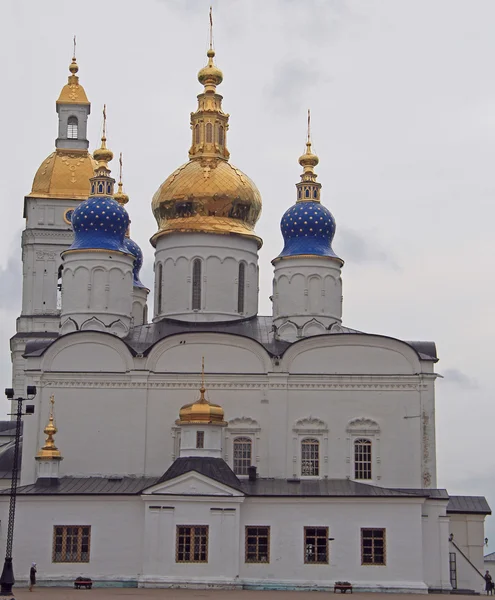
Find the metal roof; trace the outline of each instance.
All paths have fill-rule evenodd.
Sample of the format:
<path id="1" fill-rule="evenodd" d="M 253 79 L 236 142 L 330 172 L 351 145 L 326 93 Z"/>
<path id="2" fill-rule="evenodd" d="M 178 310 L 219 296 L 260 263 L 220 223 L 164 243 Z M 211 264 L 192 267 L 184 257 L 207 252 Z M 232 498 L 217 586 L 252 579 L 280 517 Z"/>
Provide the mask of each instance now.
<path id="1" fill-rule="evenodd" d="M 194 471 L 199 473 L 211 479 L 235 489 L 242 491 L 241 483 L 227 463 L 222 458 L 204 457 L 178 457 L 165 473 L 156 483 L 160 483 L 174 479 L 184 474 Z"/>
<path id="2" fill-rule="evenodd" d="M 453 514 L 478 514 L 491 515 L 491 510 L 484 496 L 450 496 L 449 502 L 447 508 L 447 512 Z"/>
<path id="3" fill-rule="evenodd" d="M 147 354 L 157 342 L 170 336 L 184 333 L 199 332 L 223 333 L 245 337 L 257 341 L 273 356 L 281 356 L 293 344 L 275 338 L 272 316 L 258 316 L 248 319 L 236 321 L 208 323 L 193 323 L 164 319 L 158 322 L 134 327 L 127 337 L 123 339 L 133 354 Z M 403 341 L 416 351 L 422 360 L 437 361 L 436 345 L 432 342 L 425 342 Z M 50 337 L 46 334 L 40 334 L 39 338 L 26 343 L 25 355 L 36 356 L 41 356 L 45 350 L 56 338 Z M 373 335 L 345 327 L 340 326 L 334 331 L 330 331 L 325 335 L 345 335 L 350 334 Z"/>
<path id="4" fill-rule="evenodd" d="M 33 484 L 19 487 L 17 491 L 18 495 L 127 495 L 138 494 L 143 490 L 157 482 L 158 477 L 87 477 L 83 478 L 77 477 L 62 477 L 55 483 L 47 481 L 39 480 Z M 0 495 L 10 494 L 10 490 L 1 490 Z"/>

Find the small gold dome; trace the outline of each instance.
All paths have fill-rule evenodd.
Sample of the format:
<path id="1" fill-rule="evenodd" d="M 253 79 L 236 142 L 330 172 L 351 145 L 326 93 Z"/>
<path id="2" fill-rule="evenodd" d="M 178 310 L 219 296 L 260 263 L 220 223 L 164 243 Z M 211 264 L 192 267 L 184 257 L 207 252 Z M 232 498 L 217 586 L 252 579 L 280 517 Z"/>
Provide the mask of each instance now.
<path id="1" fill-rule="evenodd" d="M 180 410 L 179 414 L 179 418 L 176 422 L 177 425 L 198 423 L 207 424 L 226 425 L 224 418 L 224 410 L 218 405 L 209 403 L 203 396 L 197 402 L 183 406 Z"/>
<path id="2" fill-rule="evenodd" d="M 87 151 L 69 150 L 58 149 L 47 157 L 40 166 L 34 178 L 30 197 L 55 198 L 84 200 L 88 198 L 90 190 L 90 178 L 94 176 L 95 163 Z"/>
<path id="3" fill-rule="evenodd" d="M 186 232 L 195 231 L 228 234 L 232 233 L 254 237 L 254 227 L 260 216 L 262 205 L 261 195 L 253 181 L 245 174 L 225 160 L 217 159 L 192 160 L 183 165 L 165 180 L 153 197 L 152 208 L 159 230 L 152 238 L 153 245 L 160 235 L 174 231 Z"/>
<path id="4" fill-rule="evenodd" d="M 123 191 L 123 185 L 122 181 L 119 181 L 118 186 L 118 190 L 113 196 L 114 200 L 116 200 L 119 204 L 124 205 L 128 203 L 129 201 L 129 196 L 125 193 Z"/>
<path id="5" fill-rule="evenodd" d="M 113 158 L 113 152 L 106 147 L 106 138 L 104 135 L 101 139 L 101 147 L 97 149 L 93 153 L 93 159 L 99 163 L 106 163 L 110 162 Z"/>
<path id="6" fill-rule="evenodd" d="M 201 84 L 205 86 L 211 85 L 215 86 L 221 84 L 223 80 L 223 74 L 221 70 L 214 64 L 213 59 L 215 55 L 214 49 L 210 48 L 207 53 L 208 59 L 208 64 L 204 67 L 198 72 L 198 79 Z"/>
<path id="7" fill-rule="evenodd" d="M 58 432 L 54 418 L 54 398 L 53 395 L 50 399 L 51 406 L 50 409 L 49 420 L 44 430 L 46 436 L 45 444 L 39 451 L 36 456 L 36 458 L 41 460 L 56 459 L 60 460 L 62 458 L 60 450 L 55 446 L 54 435 Z"/>
<path id="8" fill-rule="evenodd" d="M 304 167 L 314 167 L 318 165 L 319 161 L 318 156 L 314 154 L 311 150 L 311 142 L 307 142 L 306 146 L 307 148 L 305 153 L 299 157 L 299 164 Z"/>

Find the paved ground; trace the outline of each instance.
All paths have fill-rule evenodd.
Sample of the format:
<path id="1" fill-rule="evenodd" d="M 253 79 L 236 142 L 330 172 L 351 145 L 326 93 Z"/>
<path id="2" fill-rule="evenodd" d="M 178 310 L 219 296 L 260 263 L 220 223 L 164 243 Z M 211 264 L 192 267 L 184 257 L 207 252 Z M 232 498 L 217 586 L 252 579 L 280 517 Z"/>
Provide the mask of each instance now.
<path id="1" fill-rule="evenodd" d="M 112 588 L 96 588 L 92 590 L 75 590 L 71 588 L 57 588 L 38 587 L 31 593 L 25 588 L 17 588 L 15 598 L 19 600 L 171 600 L 194 600 L 199 599 L 222 600 L 322 600 L 324 596 L 328 596 L 328 592 L 296 592 L 274 591 L 224 590 L 166 589 Z M 355 593 L 351 595 L 353 600 L 402 600 L 406 597 L 411 600 L 425 600 L 427 595 L 407 594 L 364 593 Z M 467 599 L 473 600 L 473 596 L 451 596 L 436 595 L 428 597 L 433 599 L 450 598 L 458 600 Z M 337 593 L 336 599 L 344 596 Z M 351 596 L 347 593 L 345 597 L 350 600 Z"/>

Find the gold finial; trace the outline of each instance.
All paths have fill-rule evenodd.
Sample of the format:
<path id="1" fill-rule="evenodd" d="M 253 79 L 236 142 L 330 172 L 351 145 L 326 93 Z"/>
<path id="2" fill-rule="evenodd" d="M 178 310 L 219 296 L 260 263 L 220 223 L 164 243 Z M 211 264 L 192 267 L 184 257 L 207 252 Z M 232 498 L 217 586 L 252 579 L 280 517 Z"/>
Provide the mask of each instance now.
<path id="1" fill-rule="evenodd" d="M 122 205 L 127 204 L 129 200 L 129 196 L 125 193 L 123 191 L 122 173 L 123 169 L 122 151 L 119 156 L 119 174 L 118 191 L 114 194 L 113 198 Z M 128 231 L 126 235 L 128 237 L 130 232 Z"/>
<path id="2" fill-rule="evenodd" d="M 101 147 L 93 152 L 93 157 L 99 164 L 97 168 L 104 167 L 108 168 L 107 163 L 113 159 L 113 152 L 106 147 L 106 104 L 104 104 L 103 111 L 103 124 L 101 142 Z"/>
<path id="3" fill-rule="evenodd" d="M 59 459 L 61 458 L 61 454 L 55 444 L 54 437 L 58 430 L 55 423 L 54 412 L 54 404 L 55 402 L 53 394 L 50 398 L 50 406 L 49 419 L 44 431 L 46 436 L 45 444 L 37 454 L 37 458 L 44 459 L 53 459 L 51 458 Z"/>
<path id="4" fill-rule="evenodd" d="M 79 79 L 75 76 L 79 69 L 78 66 L 76 62 L 76 37 L 74 34 L 73 43 L 73 54 L 72 61 L 69 67 L 69 70 L 71 74 L 71 76 L 69 76 L 69 84 L 77 84 L 78 80 Z M 72 80 L 71 78 L 72 75 Z"/>
<path id="5" fill-rule="evenodd" d="M 312 152 L 311 133 L 311 118 L 310 109 L 308 109 L 307 131 L 306 152 L 299 158 L 299 162 L 304 168 L 304 174 L 310 173 L 314 173 L 314 168 L 319 162 L 317 155 Z"/>
<path id="6" fill-rule="evenodd" d="M 207 53 L 208 61 L 207 65 L 200 70 L 198 74 L 198 81 L 205 86 L 205 91 L 215 91 L 216 86 L 220 84 L 223 80 L 223 73 L 214 63 L 213 59 L 215 55 L 215 52 L 213 48 L 213 30 L 212 7 L 210 5 L 209 18 L 210 23 L 209 34 L 210 44 Z"/>

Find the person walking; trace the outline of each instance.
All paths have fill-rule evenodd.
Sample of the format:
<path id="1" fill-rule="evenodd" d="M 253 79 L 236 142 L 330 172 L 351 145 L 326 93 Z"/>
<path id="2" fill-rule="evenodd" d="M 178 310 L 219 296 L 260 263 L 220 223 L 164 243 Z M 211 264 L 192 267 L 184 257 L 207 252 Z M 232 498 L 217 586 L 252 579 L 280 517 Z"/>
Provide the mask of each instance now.
<path id="1" fill-rule="evenodd" d="M 492 577 L 489 572 L 488 569 L 483 577 L 484 577 L 485 581 L 485 589 L 486 593 L 492 595 L 493 593 L 493 586 L 494 588 Z"/>
<path id="2" fill-rule="evenodd" d="M 36 567 L 36 563 L 33 562 L 31 567 L 30 570 L 30 580 L 29 591 L 32 592 L 33 588 L 36 583 L 36 574 L 37 570 Z"/>

